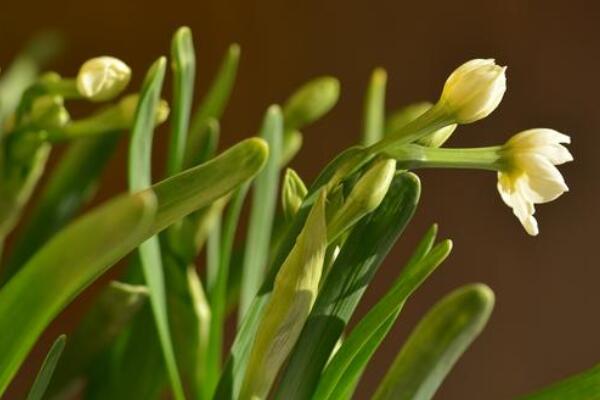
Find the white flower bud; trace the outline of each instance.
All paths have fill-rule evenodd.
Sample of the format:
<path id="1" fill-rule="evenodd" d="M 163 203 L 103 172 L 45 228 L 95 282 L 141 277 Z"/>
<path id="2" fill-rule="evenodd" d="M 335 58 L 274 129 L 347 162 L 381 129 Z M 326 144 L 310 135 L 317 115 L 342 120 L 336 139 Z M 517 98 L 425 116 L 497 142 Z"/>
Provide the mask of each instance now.
<path id="1" fill-rule="evenodd" d="M 105 101 L 113 98 L 123 91 L 128 84 L 131 76 L 131 70 L 125 63 L 115 57 L 104 56 L 91 59 L 85 62 L 81 67 L 77 77 L 77 89 L 82 96 L 92 101 Z"/>
<path id="2" fill-rule="evenodd" d="M 493 59 L 475 59 L 465 63 L 456 69 L 448 78 L 444 86 L 440 100 L 438 104 L 447 110 L 457 123 L 466 124 L 485 118 L 496 109 L 501 101 L 506 90 L 506 67 L 498 66 Z"/>

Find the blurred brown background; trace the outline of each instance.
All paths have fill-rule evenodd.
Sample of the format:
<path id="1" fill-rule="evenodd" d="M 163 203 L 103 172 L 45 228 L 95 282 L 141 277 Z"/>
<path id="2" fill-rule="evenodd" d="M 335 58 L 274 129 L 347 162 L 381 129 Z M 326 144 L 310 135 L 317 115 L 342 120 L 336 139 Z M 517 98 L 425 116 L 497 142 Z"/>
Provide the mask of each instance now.
<path id="1" fill-rule="evenodd" d="M 455 252 L 408 303 L 396 327 L 372 361 L 356 398 L 367 399 L 413 325 L 434 301 L 457 286 L 477 280 L 489 284 L 497 295 L 496 309 L 484 333 L 458 363 L 437 395 L 437 399 L 508 399 L 600 362 L 600 289 L 600 262 L 596 261 L 599 182 L 597 177 L 600 118 L 597 99 L 600 86 L 600 3 L 589 1 L 538 0 L 406 2 L 398 1 L 229 1 L 56 0 L 4 2 L 0 19 L 0 65 L 6 65 L 33 31 L 53 27 L 62 30 L 69 39 L 67 52 L 54 67 L 65 74 L 75 74 L 80 63 L 90 57 L 103 54 L 117 55 L 134 68 L 137 84 L 148 65 L 159 55 L 168 54 L 170 35 L 183 23 L 193 28 L 198 58 L 198 91 L 204 90 L 228 44 L 237 40 L 242 46 L 242 61 L 237 86 L 223 122 L 224 147 L 255 132 L 264 109 L 271 103 L 282 101 L 296 87 L 313 76 L 332 73 L 342 81 L 341 101 L 326 119 L 305 130 L 305 146 L 292 165 L 309 181 L 334 154 L 358 140 L 363 91 L 372 68 L 382 66 L 388 70 L 388 108 L 393 109 L 415 100 L 436 100 L 447 73 L 465 60 L 476 57 L 493 57 L 508 67 L 508 91 L 500 108 L 487 120 L 458 130 L 449 145 L 484 145 L 500 143 L 523 128 L 547 126 L 572 135 L 575 161 L 563 169 L 571 191 L 554 203 L 538 207 L 541 235 L 530 239 L 497 194 L 493 174 L 467 171 L 422 171 L 423 191 L 421 205 L 412 223 L 381 271 L 362 311 L 383 292 L 422 233 L 433 222 L 440 222 L 442 236 L 454 239 Z M 71 308 L 50 329 L 8 396 L 20 398 L 50 341 L 57 333 L 69 330 L 90 297 L 89 292 L 82 303 Z M 100 200 L 124 189 L 124 146 L 111 164 Z M 157 143 L 157 153 L 164 152 L 165 135 Z"/>

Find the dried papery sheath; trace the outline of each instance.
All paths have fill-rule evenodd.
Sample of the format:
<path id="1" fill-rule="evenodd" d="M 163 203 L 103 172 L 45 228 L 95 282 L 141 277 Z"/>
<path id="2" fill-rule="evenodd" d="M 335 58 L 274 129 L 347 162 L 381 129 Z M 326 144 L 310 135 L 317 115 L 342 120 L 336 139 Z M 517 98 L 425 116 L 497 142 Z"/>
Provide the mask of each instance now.
<path id="1" fill-rule="evenodd" d="M 81 67 L 77 77 L 77 88 L 81 95 L 92 101 L 104 101 L 112 99 L 122 92 L 128 84 L 131 77 L 131 70 L 126 64 L 117 58 L 107 56 L 103 56 L 87 60 Z"/>
<path id="2" fill-rule="evenodd" d="M 316 297 L 321 276 L 327 243 L 327 233 L 325 218 L 325 192 L 322 190 L 309 215 L 305 225 L 296 242 L 277 275 L 272 295 L 261 320 L 252 348 L 239 399 L 243 400 L 266 399 L 279 370 L 296 342 Z"/>

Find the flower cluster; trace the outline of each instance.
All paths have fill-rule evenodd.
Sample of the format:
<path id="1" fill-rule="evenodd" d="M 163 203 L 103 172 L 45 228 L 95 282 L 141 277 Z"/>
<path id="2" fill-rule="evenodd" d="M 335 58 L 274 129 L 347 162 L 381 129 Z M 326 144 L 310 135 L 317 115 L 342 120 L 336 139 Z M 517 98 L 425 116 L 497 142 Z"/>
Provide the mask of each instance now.
<path id="1" fill-rule="evenodd" d="M 504 145 L 469 149 L 445 148 L 437 149 L 452 133 L 456 124 L 467 124 L 484 118 L 492 113 L 499 105 L 506 90 L 506 68 L 498 65 L 491 59 L 476 59 L 467 62 L 459 67 L 448 77 L 438 103 L 432 106 L 424 105 L 410 106 L 399 116 L 401 121 L 406 124 L 393 133 L 393 139 L 383 140 L 386 153 L 394 156 L 401 164 L 411 167 L 432 167 L 471 168 L 497 171 L 499 192 L 503 201 L 510 207 L 529 235 L 538 235 L 538 225 L 534 216 L 536 204 L 551 202 L 569 189 L 556 166 L 573 160 L 572 155 L 564 145 L 570 143 L 570 137 L 551 129 L 540 128 L 527 130 L 517 134 L 507 141 Z M 443 140 L 432 140 L 441 135 Z M 408 114 L 411 121 L 405 121 Z"/>

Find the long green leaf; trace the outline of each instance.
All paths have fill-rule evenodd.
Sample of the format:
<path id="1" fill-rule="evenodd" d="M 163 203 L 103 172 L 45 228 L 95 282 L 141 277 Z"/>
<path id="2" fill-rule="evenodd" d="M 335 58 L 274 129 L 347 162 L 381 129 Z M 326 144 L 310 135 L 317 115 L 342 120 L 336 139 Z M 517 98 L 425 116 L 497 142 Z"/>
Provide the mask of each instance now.
<path id="1" fill-rule="evenodd" d="M 27 400 L 41 400 L 48 386 L 66 343 L 66 335 L 61 335 L 55 341 L 43 362 L 42 366 L 39 371 L 27 397 Z"/>
<path id="2" fill-rule="evenodd" d="M 485 326 L 493 309 L 494 295 L 490 288 L 482 284 L 471 284 L 455 290 L 441 300 L 429 311 L 413 331 L 394 361 L 374 395 L 374 400 L 400 400 L 404 399 L 417 400 L 426 400 L 431 399 L 454 364 Z"/>
<path id="3" fill-rule="evenodd" d="M 156 205 L 156 199 L 152 192 L 148 192 L 118 198 L 71 224 L 52 239 L 0 290 L 0 329 L 3 333 L 0 338 L 0 395 L 5 391 L 6 387 L 40 334 L 58 312 L 110 266 L 139 243 L 142 236 L 151 226 Z"/>
<path id="4" fill-rule="evenodd" d="M 129 189 L 133 192 L 147 188 L 151 185 L 152 144 L 156 109 L 160 100 L 160 95 L 166 68 L 166 59 L 162 57 L 151 66 L 146 76 L 141 90 L 132 131 L 129 152 Z M 163 268 L 159 241 L 157 236 L 153 236 L 139 245 L 139 256 L 145 280 L 149 290 L 151 304 L 171 386 L 176 399 L 180 400 L 184 399 L 184 392 L 175 357 L 169 329 Z"/>
<path id="5" fill-rule="evenodd" d="M 55 233 L 71 220 L 84 204 L 92 198 L 98 183 L 99 178 L 109 158 L 116 147 L 119 135 L 113 134 L 79 140 L 71 144 L 52 173 L 42 192 L 39 196 L 36 204 L 27 222 L 21 229 L 5 267 L 4 276 L 7 280 Z"/>
<path id="6" fill-rule="evenodd" d="M 444 241 L 419 260 L 408 264 L 392 287 L 386 294 L 367 314 L 352 331 L 334 357 L 329 363 L 320 378 L 313 400 L 340 399 L 346 388 L 351 387 L 355 383 L 374 352 L 385 337 L 400 313 L 402 307 L 408 298 L 441 263 L 449 254 L 451 247 L 451 241 Z M 429 234 L 424 240 L 428 242 Z M 413 258 L 419 257 L 417 253 Z"/>
<path id="7" fill-rule="evenodd" d="M 373 72 L 368 86 L 364 104 L 363 131 L 362 144 L 368 146 L 380 140 L 384 135 L 385 113 L 385 99 L 387 75 L 386 71 L 381 68 L 377 68 Z"/>
<path id="8" fill-rule="evenodd" d="M 323 369 L 344 329 L 372 278 L 414 213 L 420 193 L 420 185 L 416 176 L 409 173 L 400 173 L 394 179 L 381 205 L 370 215 L 364 219 L 353 229 L 341 250 L 321 288 L 318 298 L 285 370 L 277 394 L 280 399 L 306 399 L 314 392 Z"/>
<path id="9" fill-rule="evenodd" d="M 173 77 L 173 100 L 171 117 L 172 127 L 167 164 L 167 175 L 169 176 L 182 171 L 185 154 L 185 149 L 190 117 L 193 98 L 195 75 L 195 55 L 191 32 L 188 27 L 180 27 L 172 38 L 171 50 Z"/>
<path id="10" fill-rule="evenodd" d="M 521 400 L 556 400 L 560 399 L 567 400 L 600 400 L 600 364 L 584 372 L 567 378 L 537 392 L 529 395 L 518 398 Z"/>
<path id="11" fill-rule="evenodd" d="M 259 136 L 267 141 L 270 150 L 269 159 L 266 166 L 256 178 L 253 188 L 252 206 L 246 239 L 245 253 L 242 274 L 242 282 L 238 315 L 238 323 L 240 323 L 256 294 L 263 280 L 268 256 L 270 239 L 277 201 L 280 159 L 283 139 L 283 118 L 279 106 L 271 106 L 266 112 Z"/>
<path id="12" fill-rule="evenodd" d="M 0 395 L 43 330 L 64 306 L 107 269 L 142 242 L 191 212 L 210 204 L 256 174 L 264 166 L 268 150 L 264 140 L 253 138 L 239 143 L 211 161 L 167 179 L 138 194 L 117 198 L 75 221 L 60 232 L 35 255 L 0 291 L 0 331 L 5 332 L 0 338 Z M 155 200 L 158 204 L 154 216 Z"/>
<path id="13" fill-rule="evenodd" d="M 204 130 L 204 126 L 211 118 L 218 120 L 221 116 L 230 96 L 236 77 L 240 54 L 240 47 L 236 44 L 232 44 L 229 48 L 213 81 L 210 88 L 192 118 L 186 149 L 185 161 L 184 163 L 186 167 L 194 166 L 197 162 L 197 157 L 201 152 L 201 145 L 203 141 L 202 135 Z"/>

